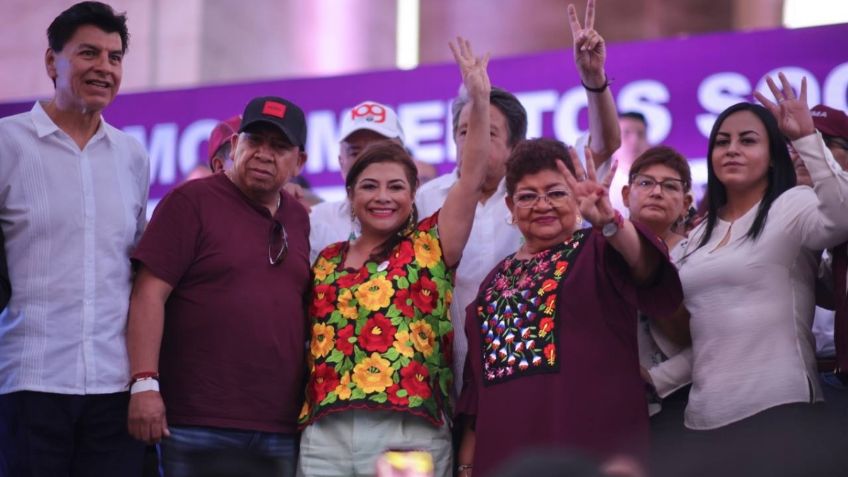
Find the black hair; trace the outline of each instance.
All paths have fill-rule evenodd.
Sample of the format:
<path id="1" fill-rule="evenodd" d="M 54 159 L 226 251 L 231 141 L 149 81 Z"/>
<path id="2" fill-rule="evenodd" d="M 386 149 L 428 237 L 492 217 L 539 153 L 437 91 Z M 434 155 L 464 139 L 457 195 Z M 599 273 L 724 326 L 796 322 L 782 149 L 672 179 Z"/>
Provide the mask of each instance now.
<path id="1" fill-rule="evenodd" d="M 634 111 L 629 111 L 618 114 L 620 119 L 625 118 L 636 120 L 642 122 L 647 127 L 647 122 L 646 117 L 642 113 Z"/>
<path id="2" fill-rule="evenodd" d="M 538 138 L 522 141 L 515 146 L 506 162 L 505 184 L 508 195 L 512 196 L 519 181 L 525 176 L 535 174 L 545 170 L 559 171 L 556 161 L 561 161 L 571 173 L 575 174 L 574 166 L 571 161 L 567 146 L 560 141 L 548 138 Z"/>
<path id="3" fill-rule="evenodd" d="M 794 168 L 784 138 L 774 117 L 769 111 L 762 106 L 746 102 L 742 102 L 729 107 L 722 112 L 715 121 L 709 137 L 707 160 L 708 179 L 707 184 L 707 212 L 705 232 L 697 248 L 704 246 L 709 240 L 717 222 L 718 210 L 727 203 L 727 192 L 725 187 L 719 180 L 714 170 L 712 158 L 717 135 L 722 124 L 729 116 L 738 112 L 748 111 L 754 114 L 763 124 L 768 137 L 770 163 L 767 172 L 767 186 L 763 197 L 761 201 L 754 221 L 746 234 L 747 238 L 756 240 L 764 228 L 770 207 L 777 197 L 787 190 L 795 186 L 796 178 Z"/>
<path id="4" fill-rule="evenodd" d="M 509 147 L 513 147 L 526 138 L 527 128 L 527 114 L 525 109 L 515 95 L 501 88 L 496 87 L 492 87 L 490 94 L 490 104 L 498 108 L 505 117 L 509 131 L 507 143 Z M 453 134 L 455 137 L 459 124 L 459 117 L 461 112 L 464 107 L 471 99 L 466 94 L 461 94 L 454 99 L 451 106 Z"/>
<path id="5" fill-rule="evenodd" d="M 56 17 L 47 29 L 48 45 L 55 52 L 60 52 L 75 33 L 79 27 L 86 25 L 93 25 L 107 33 L 119 33 L 122 43 L 122 54 L 128 49 L 129 35 L 126 23 L 127 18 L 125 13 L 117 14 L 109 5 L 94 1 L 86 1 L 75 4 Z"/>

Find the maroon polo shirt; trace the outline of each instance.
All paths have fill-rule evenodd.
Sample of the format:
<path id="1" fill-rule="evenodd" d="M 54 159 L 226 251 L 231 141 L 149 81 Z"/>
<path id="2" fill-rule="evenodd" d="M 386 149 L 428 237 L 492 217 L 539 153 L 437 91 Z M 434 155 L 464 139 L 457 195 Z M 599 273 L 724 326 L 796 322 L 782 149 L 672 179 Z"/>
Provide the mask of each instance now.
<path id="1" fill-rule="evenodd" d="M 294 433 L 303 395 L 306 322 L 304 303 L 310 284 L 309 244 L 309 221 L 307 211 L 290 195 L 283 191 L 280 208 L 273 218 L 266 208 L 254 204 L 222 173 L 189 182 L 171 191 L 159 204 L 132 258 L 173 287 L 165 306 L 165 321 L 159 366 L 162 392 L 169 424 L 201 426 L 273 432 Z M 287 232 L 288 252 L 281 264 L 269 264 L 269 241 L 276 220 Z"/>

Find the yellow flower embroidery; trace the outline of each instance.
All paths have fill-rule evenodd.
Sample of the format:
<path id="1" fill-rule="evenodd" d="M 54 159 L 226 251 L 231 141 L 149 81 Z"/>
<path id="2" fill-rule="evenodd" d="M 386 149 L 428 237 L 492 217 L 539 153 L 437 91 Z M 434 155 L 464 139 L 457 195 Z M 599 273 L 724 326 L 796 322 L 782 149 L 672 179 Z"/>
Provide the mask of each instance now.
<path id="1" fill-rule="evenodd" d="M 418 351 L 422 353 L 425 357 L 429 357 L 432 353 L 435 342 L 435 337 L 431 326 L 423 321 L 419 320 L 410 324 L 411 336 L 414 348 Z"/>
<path id="2" fill-rule="evenodd" d="M 336 393 L 339 400 L 348 400 L 351 395 L 351 390 L 349 386 L 351 381 L 349 373 L 345 373 L 342 377 L 339 384 L 337 386 L 334 391 Z"/>
<path id="3" fill-rule="evenodd" d="M 392 378 L 393 370 L 389 361 L 380 357 L 380 353 L 374 352 L 371 356 L 364 359 L 354 367 L 353 374 L 353 382 L 366 393 L 380 393 L 393 384 Z"/>
<path id="4" fill-rule="evenodd" d="M 338 309 L 343 317 L 350 320 L 357 318 L 358 314 L 357 308 L 350 303 L 353 301 L 353 293 L 348 289 L 343 289 L 339 292 L 338 299 Z"/>
<path id="5" fill-rule="evenodd" d="M 313 325 L 310 349 L 313 356 L 325 357 L 333 348 L 335 343 L 335 331 L 333 327 L 325 324 L 317 323 Z"/>
<path id="6" fill-rule="evenodd" d="M 311 406 L 309 405 L 309 401 L 310 400 L 306 399 L 303 404 L 301 410 L 299 414 L 298 420 L 302 422 L 311 412 Z"/>
<path id="7" fill-rule="evenodd" d="M 327 260 L 323 257 L 319 257 L 313 269 L 315 277 L 318 281 L 323 281 L 330 274 L 334 272 L 336 268 L 336 264 Z"/>
<path id="8" fill-rule="evenodd" d="M 413 357 L 414 351 L 411 345 L 410 336 L 408 332 L 402 331 L 404 332 L 397 332 L 395 335 L 395 340 L 393 343 L 393 347 L 397 350 L 399 354 L 408 357 Z"/>
<path id="9" fill-rule="evenodd" d="M 419 266 L 429 268 L 438 264 L 442 254 L 438 240 L 431 235 L 422 233 L 416 236 L 413 245 L 416 262 Z"/>
<path id="10" fill-rule="evenodd" d="M 384 276 L 378 276 L 360 285 L 355 293 L 355 297 L 360 305 L 371 311 L 375 311 L 389 306 L 394 290 L 390 281 L 386 280 Z"/>

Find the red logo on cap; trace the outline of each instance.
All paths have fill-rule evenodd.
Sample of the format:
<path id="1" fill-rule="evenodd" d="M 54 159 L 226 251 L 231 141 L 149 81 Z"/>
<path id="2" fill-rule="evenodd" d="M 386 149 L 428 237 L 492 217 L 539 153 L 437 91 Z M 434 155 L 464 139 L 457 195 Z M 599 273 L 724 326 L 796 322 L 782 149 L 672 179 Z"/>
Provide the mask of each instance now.
<path id="1" fill-rule="evenodd" d="M 263 106 L 262 113 L 263 114 L 280 118 L 284 117 L 286 110 L 286 105 L 278 102 L 270 101 L 266 101 Z"/>
<path id="2" fill-rule="evenodd" d="M 353 120 L 355 120 L 360 117 L 369 122 L 383 123 L 386 119 L 387 113 L 385 109 L 382 105 L 371 103 L 365 103 L 360 105 L 351 111 L 351 116 Z"/>

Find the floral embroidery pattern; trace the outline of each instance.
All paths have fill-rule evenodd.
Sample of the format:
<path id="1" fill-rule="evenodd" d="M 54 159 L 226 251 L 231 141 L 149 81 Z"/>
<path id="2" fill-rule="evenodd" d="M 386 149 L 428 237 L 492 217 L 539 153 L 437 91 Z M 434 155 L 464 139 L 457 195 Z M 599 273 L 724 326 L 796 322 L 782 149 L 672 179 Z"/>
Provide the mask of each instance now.
<path id="1" fill-rule="evenodd" d="M 347 243 L 333 244 L 322 252 L 313 267 L 314 283 L 310 304 L 311 334 L 309 349 L 310 374 L 308 379 L 305 402 L 299 420 L 303 426 L 329 412 L 366 407 L 406 411 L 423 416 L 439 426 L 443 413 L 450 415 L 448 395 L 452 385 L 451 358 L 453 330 L 448 315 L 454 273 L 447 268 L 443 260 L 435 215 L 420 223 L 414 233 L 395 248 L 387 261 L 380 263 L 367 262 L 358 270 L 343 269 Z"/>
<path id="2" fill-rule="evenodd" d="M 568 241 L 538 253 L 528 260 L 518 260 L 512 255 L 505 259 L 489 284 L 478 297 L 478 316 L 482 341 L 483 376 L 485 385 L 495 384 L 517 377 L 558 371 L 556 299 L 559 286 L 568 273 L 569 266 L 576 258 L 584 241 L 585 233 L 578 231 Z"/>

